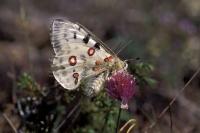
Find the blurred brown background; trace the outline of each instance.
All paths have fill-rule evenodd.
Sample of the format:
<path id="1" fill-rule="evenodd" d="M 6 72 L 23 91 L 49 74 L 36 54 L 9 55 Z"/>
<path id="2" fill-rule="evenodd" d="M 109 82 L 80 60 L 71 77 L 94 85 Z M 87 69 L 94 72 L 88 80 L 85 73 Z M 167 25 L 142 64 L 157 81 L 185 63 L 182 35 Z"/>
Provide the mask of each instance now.
<path id="1" fill-rule="evenodd" d="M 24 72 L 31 73 L 39 84 L 47 87 L 52 85 L 52 77 L 49 76 L 50 68 L 50 60 L 53 54 L 52 47 L 50 43 L 49 26 L 52 20 L 58 18 L 65 19 L 72 22 L 78 22 L 94 33 L 99 38 L 109 46 L 113 51 L 121 41 L 124 44 L 131 40 L 133 40 L 119 55 L 122 60 L 139 57 L 141 62 L 146 62 L 152 64 L 155 68 L 151 76 L 158 81 L 157 86 L 153 88 L 149 86 L 142 86 L 135 99 L 131 101 L 134 106 L 130 107 L 129 111 L 132 117 L 137 120 L 138 125 L 132 132 L 137 133 L 146 131 L 150 125 L 144 114 L 137 114 L 135 101 L 137 101 L 139 107 L 146 112 L 149 117 L 156 118 L 191 77 L 200 66 L 200 33 L 199 29 L 200 25 L 200 0 L 180 0 L 176 1 L 172 0 L 98 0 L 75 0 L 71 1 L 61 0 L 50 0 L 46 1 L 34 0 L 25 1 L 21 0 L 0 0 L 0 80 L 0 105 L 2 112 L 5 112 L 14 124 L 18 127 L 18 118 L 13 117 L 10 111 L 13 107 L 12 104 L 16 99 L 12 94 L 12 90 L 15 86 L 18 76 Z M 176 133 L 200 133 L 200 73 L 171 107 L 173 123 L 173 131 Z M 158 120 L 159 131 L 155 129 L 151 132 L 170 132 L 170 115 L 168 111 L 165 115 Z M 3 117 L 0 117 L 0 130 L 4 128 L 3 126 L 9 127 Z"/>

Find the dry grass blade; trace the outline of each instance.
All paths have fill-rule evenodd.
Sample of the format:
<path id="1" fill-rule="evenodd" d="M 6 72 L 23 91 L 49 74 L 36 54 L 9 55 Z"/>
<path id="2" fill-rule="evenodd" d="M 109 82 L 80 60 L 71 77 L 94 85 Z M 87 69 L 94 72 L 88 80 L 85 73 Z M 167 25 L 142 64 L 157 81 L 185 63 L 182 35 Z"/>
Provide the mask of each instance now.
<path id="1" fill-rule="evenodd" d="M 171 123 L 170 127 L 171 133 L 173 133 L 173 124 L 172 115 L 171 106 L 169 106 L 169 110 L 170 118 L 170 125 Z"/>
<path id="2" fill-rule="evenodd" d="M 126 122 L 123 126 L 123 127 L 120 128 L 120 132 L 122 132 L 127 125 L 131 122 L 134 122 L 129 128 L 127 131 L 127 133 L 131 132 L 130 131 L 135 125 L 136 120 L 134 119 L 130 119 L 130 120 Z"/>
<path id="3" fill-rule="evenodd" d="M 16 89 L 15 85 L 16 83 L 16 77 L 14 68 L 12 66 L 12 72 L 7 72 L 7 76 L 11 79 L 13 85 L 12 88 L 12 102 L 15 103 L 17 102 Z"/>
<path id="4" fill-rule="evenodd" d="M 31 73 L 31 75 L 33 71 L 31 70 L 33 69 L 31 59 L 31 54 L 30 56 L 31 52 L 31 43 L 29 31 L 28 26 L 28 20 L 25 8 L 25 1 L 23 0 L 17 0 L 17 1 L 19 4 L 19 8 L 21 19 L 23 25 L 24 31 L 24 37 L 27 50 L 27 57 L 29 65 L 29 70 Z"/>
<path id="5" fill-rule="evenodd" d="M 199 68 L 192 77 L 187 83 L 179 92 L 169 104 L 162 112 L 158 117 L 157 119 L 158 119 L 167 111 L 177 98 L 185 89 L 191 82 L 199 72 L 200 70 L 200 68 Z M 145 133 L 149 133 L 147 132 L 150 131 L 150 129 L 154 126 L 157 121 L 155 121 L 155 122 L 151 124 L 151 125 L 147 130 Z"/>
<path id="6" fill-rule="evenodd" d="M 18 133 L 16 129 L 12 123 L 6 115 L 7 114 L 2 113 L 2 115 L 9 124 L 15 133 Z"/>
<path id="7" fill-rule="evenodd" d="M 81 99 L 77 105 L 73 108 L 67 116 L 61 123 L 57 128 L 55 131 L 55 133 L 59 131 L 59 129 L 63 126 L 66 121 L 75 111 L 85 100 L 86 99 L 82 98 Z"/>

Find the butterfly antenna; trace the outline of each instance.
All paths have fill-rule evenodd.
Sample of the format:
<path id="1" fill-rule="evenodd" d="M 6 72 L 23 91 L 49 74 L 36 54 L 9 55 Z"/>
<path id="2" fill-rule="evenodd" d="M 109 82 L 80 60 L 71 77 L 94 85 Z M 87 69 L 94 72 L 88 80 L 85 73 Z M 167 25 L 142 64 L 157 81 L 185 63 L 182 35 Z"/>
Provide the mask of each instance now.
<path id="1" fill-rule="evenodd" d="M 133 59 L 127 59 L 123 62 L 131 61 L 138 60 L 141 58 L 137 58 Z"/>
<path id="2" fill-rule="evenodd" d="M 129 43 L 130 45 L 130 42 L 134 41 L 132 40 L 131 40 L 121 48 L 116 54 L 117 56 Z"/>
<path id="3" fill-rule="evenodd" d="M 114 51 L 116 54 L 116 50 L 117 51 L 119 47 L 122 43 L 120 42 L 116 49 Z"/>

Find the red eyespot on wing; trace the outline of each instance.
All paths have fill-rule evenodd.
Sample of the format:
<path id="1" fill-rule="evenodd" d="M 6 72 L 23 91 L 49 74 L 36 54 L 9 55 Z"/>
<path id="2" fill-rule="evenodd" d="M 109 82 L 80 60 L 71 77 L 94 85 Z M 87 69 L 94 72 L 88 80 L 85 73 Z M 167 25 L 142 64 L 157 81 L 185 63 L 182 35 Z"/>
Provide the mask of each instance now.
<path id="1" fill-rule="evenodd" d="M 88 55 L 91 56 L 95 53 L 95 49 L 93 48 L 89 48 L 88 51 Z"/>
<path id="2" fill-rule="evenodd" d="M 101 63 L 100 59 L 99 61 L 98 59 L 95 63 L 96 65 L 100 65 Z"/>
<path id="3" fill-rule="evenodd" d="M 114 58 L 112 55 L 109 57 L 109 60 L 115 59 Z"/>
<path id="4" fill-rule="evenodd" d="M 74 73 L 73 76 L 74 78 L 78 78 L 79 76 L 79 74 L 78 73 Z"/>
<path id="5" fill-rule="evenodd" d="M 104 59 L 104 62 L 107 62 L 105 63 L 109 62 L 109 58 L 107 57 Z"/>
<path id="6" fill-rule="evenodd" d="M 78 73 L 74 73 L 73 76 L 75 79 L 74 83 L 77 84 L 78 83 L 78 79 L 79 75 Z"/>
<path id="7" fill-rule="evenodd" d="M 99 71 L 101 69 L 99 67 L 95 67 L 94 66 L 93 71 Z"/>
<path id="8" fill-rule="evenodd" d="M 71 66 L 73 66 L 77 63 L 76 56 L 72 56 L 69 58 L 69 62 Z"/>

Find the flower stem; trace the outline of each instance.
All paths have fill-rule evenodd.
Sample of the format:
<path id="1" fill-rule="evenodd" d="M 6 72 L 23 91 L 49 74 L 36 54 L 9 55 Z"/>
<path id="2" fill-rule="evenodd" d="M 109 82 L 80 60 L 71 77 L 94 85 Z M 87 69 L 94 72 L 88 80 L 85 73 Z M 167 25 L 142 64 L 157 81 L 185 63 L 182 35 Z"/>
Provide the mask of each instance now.
<path id="1" fill-rule="evenodd" d="M 119 108 L 119 112 L 117 122 L 116 132 L 114 133 L 118 133 L 119 129 L 120 119 L 121 112 L 121 108 Z"/>

